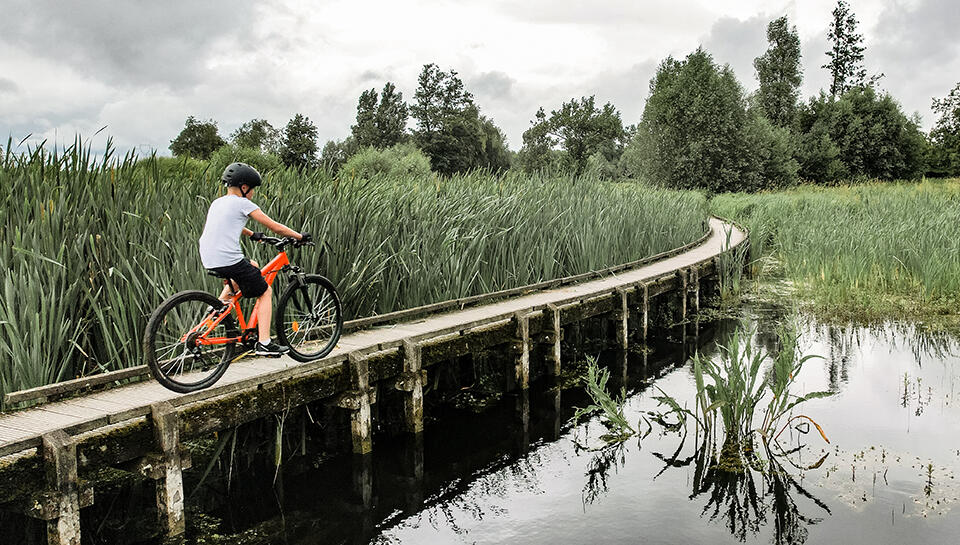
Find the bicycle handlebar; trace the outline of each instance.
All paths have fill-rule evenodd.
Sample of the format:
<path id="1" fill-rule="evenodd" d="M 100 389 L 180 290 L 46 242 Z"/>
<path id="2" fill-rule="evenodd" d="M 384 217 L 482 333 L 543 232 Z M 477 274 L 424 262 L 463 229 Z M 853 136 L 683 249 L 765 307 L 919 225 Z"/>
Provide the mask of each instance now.
<path id="1" fill-rule="evenodd" d="M 277 249 L 282 251 L 286 246 L 291 244 L 295 247 L 308 246 L 313 246 L 316 244 L 312 241 L 306 242 L 301 242 L 298 240 L 291 237 L 286 237 L 280 238 L 267 236 L 263 236 L 259 241 L 261 243 L 274 245 Z"/>

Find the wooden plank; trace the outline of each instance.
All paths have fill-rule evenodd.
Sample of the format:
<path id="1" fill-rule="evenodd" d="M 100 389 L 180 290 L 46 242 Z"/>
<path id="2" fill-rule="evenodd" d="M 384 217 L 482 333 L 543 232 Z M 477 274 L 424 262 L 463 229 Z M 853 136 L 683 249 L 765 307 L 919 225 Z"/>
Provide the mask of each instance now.
<path id="1" fill-rule="evenodd" d="M 11 404 L 43 398 L 80 390 L 86 388 L 97 386 L 120 380 L 124 380 L 148 374 L 150 370 L 144 365 L 88 376 L 30 389 L 9 393 L 4 397 L 5 403 Z"/>

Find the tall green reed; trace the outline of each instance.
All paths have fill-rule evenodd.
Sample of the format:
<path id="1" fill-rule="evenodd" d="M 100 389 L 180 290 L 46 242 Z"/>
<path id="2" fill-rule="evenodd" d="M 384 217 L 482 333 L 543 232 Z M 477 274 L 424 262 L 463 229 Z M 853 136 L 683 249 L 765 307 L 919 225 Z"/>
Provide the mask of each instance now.
<path id="1" fill-rule="evenodd" d="M 332 248 L 322 259 L 318 251 L 300 250 L 291 258 L 306 269 L 325 273 L 339 286 L 348 319 L 519 286 L 630 261 L 687 243 L 701 236 L 707 205 L 702 195 L 584 179 L 576 180 L 476 172 L 450 178 L 424 177 L 335 178 L 326 172 L 279 169 L 265 173 L 265 183 L 254 199 L 268 215 L 294 228 L 309 231 Z M 203 272 L 196 247 L 209 203 L 222 194 L 218 173 L 202 162 L 153 157 L 117 156 L 110 146 L 97 157 L 78 140 L 67 149 L 36 149 L 16 154 L 10 141 L 0 161 L 0 215 L 0 387 L 2 393 L 141 363 L 140 344 L 147 316 L 164 298 L 182 289 L 217 289 L 216 282 Z M 269 247 L 247 246 L 247 255 L 263 263 L 273 257 Z"/>

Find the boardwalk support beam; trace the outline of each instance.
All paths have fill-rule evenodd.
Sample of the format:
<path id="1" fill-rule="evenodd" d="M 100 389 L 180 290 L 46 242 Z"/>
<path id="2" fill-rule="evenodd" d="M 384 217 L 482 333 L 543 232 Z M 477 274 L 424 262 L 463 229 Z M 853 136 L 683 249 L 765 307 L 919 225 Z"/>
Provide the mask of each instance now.
<path id="1" fill-rule="evenodd" d="M 619 296 L 619 310 L 614 311 L 616 340 L 619 349 L 626 350 L 628 346 L 629 330 L 628 324 L 629 318 L 629 310 L 627 298 L 627 290 L 618 287 L 617 292 Z"/>
<path id="2" fill-rule="evenodd" d="M 546 359 L 548 364 L 547 371 L 548 375 L 555 377 L 559 376 L 561 372 L 561 342 L 562 338 L 561 319 L 561 310 L 555 305 L 549 302 L 545 315 L 549 321 L 549 325 L 547 330 L 550 341 Z"/>
<path id="3" fill-rule="evenodd" d="M 530 324 L 529 315 L 519 312 L 514 315 L 514 320 L 516 324 L 516 336 L 519 342 L 519 351 L 515 365 L 515 386 L 522 390 L 527 390 L 529 386 L 530 362 Z"/>
<path id="4" fill-rule="evenodd" d="M 169 401 L 151 404 L 151 418 L 155 443 L 158 453 L 146 456 L 140 463 L 140 471 L 144 476 L 155 480 L 159 528 L 166 536 L 177 536 L 183 534 L 185 530 L 184 502 L 185 498 L 182 473 L 183 465 L 180 451 L 179 430 L 180 420 L 177 411 Z"/>
<path id="5" fill-rule="evenodd" d="M 642 310 L 642 338 L 644 345 L 646 345 L 648 336 L 649 310 L 649 285 L 644 283 L 643 287 Z"/>
<path id="6" fill-rule="evenodd" d="M 372 427 L 371 404 L 375 402 L 376 397 L 374 389 L 370 386 L 367 360 L 360 354 L 352 351 L 348 356 L 348 362 L 351 390 L 343 393 L 338 397 L 335 404 L 340 407 L 350 411 L 351 432 L 353 453 L 362 455 L 372 452 Z"/>
<path id="7" fill-rule="evenodd" d="M 426 382 L 426 370 L 422 368 L 422 348 L 420 344 L 409 339 L 405 339 L 402 346 L 403 362 L 403 371 L 397 379 L 395 384 L 395 388 L 405 393 L 403 400 L 404 408 L 404 417 L 406 432 L 417 434 L 423 432 L 423 387 Z"/>
<path id="8" fill-rule="evenodd" d="M 28 514 L 47 521 L 47 545 L 80 545 L 80 518 L 81 496 L 88 496 L 89 503 L 92 503 L 92 489 L 85 494 L 81 493 L 78 481 L 76 445 L 72 437 L 62 430 L 59 430 L 42 435 L 42 449 L 47 488 L 45 501 L 39 504 L 40 508 L 38 512 Z"/>

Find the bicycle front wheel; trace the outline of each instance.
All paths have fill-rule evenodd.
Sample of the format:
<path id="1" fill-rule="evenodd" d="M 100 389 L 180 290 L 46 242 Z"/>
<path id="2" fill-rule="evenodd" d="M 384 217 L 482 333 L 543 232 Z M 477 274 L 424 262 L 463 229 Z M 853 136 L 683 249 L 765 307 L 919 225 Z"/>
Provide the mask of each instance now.
<path id="1" fill-rule="evenodd" d="M 204 291 L 185 291 L 178 293 L 164 301 L 153 313 L 148 322 L 143 342 L 144 358 L 154 377 L 165 387 L 176 392 L 185 393 L 205 388 L 215 383 L 225 372 L 234 355 L 236 341 L 217 344 L 205 344 L 206 339 L 233 339 L 240 336 L 232 314 L 225 317 L 218 325 L 208 332 L 203 325 L 223 305 L 216 297 Z"/>
<path id="2" fill-rule="evenodd" d="M 279 301 L 275 321 L 275 327 L 280 343 L 290 348 L 289 355 L 298 361 L 304 362 L 311 361 L 324 357 L 332 351 L 341 335 L 343 323 L 341 303 L 333 285 L 328 279 L 319 275 L 306 275 L 301 278 L 295 279 L 284 291 Z"/>

